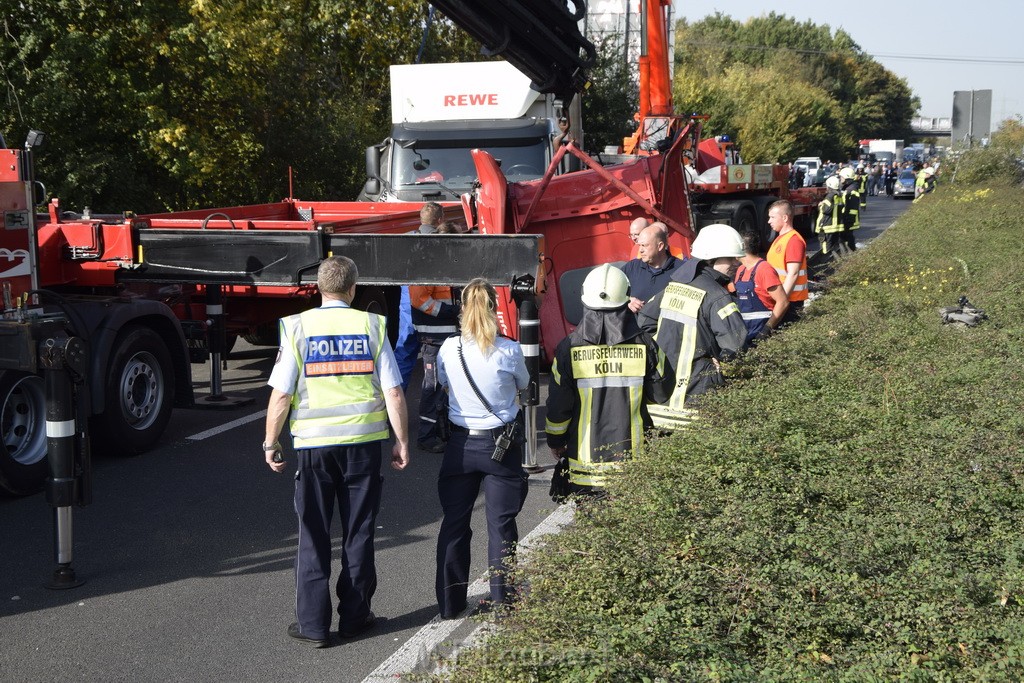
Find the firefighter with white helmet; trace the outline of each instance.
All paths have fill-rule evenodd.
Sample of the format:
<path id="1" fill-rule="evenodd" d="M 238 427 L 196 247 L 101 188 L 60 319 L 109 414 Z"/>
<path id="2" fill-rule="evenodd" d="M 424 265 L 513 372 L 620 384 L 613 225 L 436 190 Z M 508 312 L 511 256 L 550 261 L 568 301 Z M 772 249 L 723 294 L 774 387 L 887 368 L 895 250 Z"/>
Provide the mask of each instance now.
<path id="1" fill-rule="evenodd" d="M 844 210 L 844 195 L 841 190 L 841 180 L 839 175 L 832 175 L 826 180 L 825 184 L 827 191 L 825 196 L 818 206 L 818 215 L 814 230 L 818 233 L 823 253 L 833 258 L 842 250 L 843 246 L 841 235 L 845 226 L 843 218 Z"/>
<path id="2" fill-rule="evenodd" d="M 692 257 L 677 269 L 665 290 L 650 300 L 639 312 L 638 319 L 643 330 L 653 333 L 666 365 L 666 372 L 675 378 L 675 388 L 667 401 L 647 406 L 654 425 L 664 429 L 684 428 L 695 416 L 692 406 L 693 399 L 724 382 L 718 361 L 730 359 L 744 347 L 747 331 L 737 301 L 728 288 L 744 254 L 742 238 L 735 229 L 726 224 L 711 224 L 701 229 L 692 245 Z"/>
<path id="3" fill-rule="evenodd" d="M 842 220 L 843 228 L 840 234 L 844 247 L 850 251 L 856 251 L 855 232 L 860 226 L 859 214 L 861 209 L 863 197 L 860 180 L 851 167 L 845 167 L 840 173 L 842 189 Z"/>
<path id="4" fill-rule="evenodd" d="M 574 493 L 601 493 L 609 478 L 641 443 L 645 430 L 652 425 L 645 403 L 665 400 L 671 390 L 671 377 L 662 377 L 657 349 L 651 335 L 642 331 L 627 305 L 629 301 L 629 281 L 621 270 L 608 263 L 593 269 L 585 279 L 582 290 L 583 316 L 576 329 L 560 342 L 555 351 L 546 410 L 547 443 L 554 455 L 568 457 L 570 489 Z"/>

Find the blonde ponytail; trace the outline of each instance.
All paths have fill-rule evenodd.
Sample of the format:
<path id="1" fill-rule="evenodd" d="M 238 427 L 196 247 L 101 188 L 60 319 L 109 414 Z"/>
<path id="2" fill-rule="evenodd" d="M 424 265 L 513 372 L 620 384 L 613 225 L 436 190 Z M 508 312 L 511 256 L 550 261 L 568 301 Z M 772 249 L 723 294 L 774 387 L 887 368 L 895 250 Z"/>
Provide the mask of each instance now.
<path id="1" fill-rule="evenodd" d="M 462 291 L 461 332 L 463 339 L 474 341 L 486 356 L 494 344 L 497 334 L 497 315 L 496 311 L 497 297 L 495 289 L 485 280 L 481 278 L 474 278 Z"/>

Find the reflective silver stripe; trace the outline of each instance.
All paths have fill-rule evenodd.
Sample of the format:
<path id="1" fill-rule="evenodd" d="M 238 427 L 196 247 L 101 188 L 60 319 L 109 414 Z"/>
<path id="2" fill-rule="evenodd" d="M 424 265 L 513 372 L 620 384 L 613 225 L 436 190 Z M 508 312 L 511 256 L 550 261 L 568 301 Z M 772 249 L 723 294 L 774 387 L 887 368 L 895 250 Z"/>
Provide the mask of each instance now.
<path id="1" fill-rule="evenodd" d="M 312 426 L 293 432 L 293 437 L 302 440 L 323 437 L 336 437 L 357 436 L 387 431 L 388 427 L 387 419 L 376 422 L 347 425 L 334 425 Z"/>
<path id="2" fill-rule="evenodd" d="M 794 286 L 793 291 L 800 291 L 808 289 L 806 284 L 798 284 Z"/>
<path id="3" fill-rule="evenodd" d="M 74 436 L 75 432 L 75 419 L 62 421 L 51 421 L 47 420 L 45 424 L 45 430 L 47 438 L 62 438 Z"/>
<path id="4" fill-rule="evenodd" d="M 784 269 L 780 269 L 776 268 L 776 272 L 780 277 L 784 277 L 788 275 L 788 271 Z"/>
<path id="5" fill-rule="evenodd" d="M 771 317 L 772 313 L 771 311 L 765 311 L 759 312 L 741 313 L 743 320 L 750 320 L 767 319 Z"/>
<path id="6" fill-rule="evenodd" d="M 294 419 L 312 419 L 345 415 L 358 415 L 386 410 L 386 403 L 382 400 L 350 404 L 344 404 L 321 408 L 309 408 L 306 402 L 301 403 L 295 408 Z"/>
<path id="7" fill-rule="evenodd" d="M 216 305 L 212 305 L 208 304 L 206 307 L 206 313 L 210 315 L 221 315 L 223 312 L 223 305 L 218 304 Z"/>
<path id="8" fill-rule="evenodd" d="M 671 309 L 662 308 L 659 315 L 662 318 L 668 319 L 688 326 L 696 326 L 698 322 L 696 318 Z"/>
<path id="9" fill-rule="evenodd" d="M 595 388 L 604 387 L 625 387 L 642 385 L 643 381 L 643 377 L 621 377 L 614 376 L 610 377 L 603 377 L 583 379 L 577 379 L 577 387 Z"/>
<path id="10" fill-rule="evenodd" d="M 530 357 L 539 356 L 540 354 L 540 344 L 521 344 L 521 348 L 524 356 Z"/>
<path id="11" fill-rule="evenodd" d="M 518 324 L 522 327 L 540 326 L 540 320 L 520 320 Z"/>
<path id="12" fill-rule="evenodd" d="M 454 334 L 457 330 L 456 326 L 452 325 L 440 325 L 436 326 L 432 325 L 414 325 L 414 329 L 418 332 L 431 333 L 437 334 L 442 333 L 447 333 Z"/>

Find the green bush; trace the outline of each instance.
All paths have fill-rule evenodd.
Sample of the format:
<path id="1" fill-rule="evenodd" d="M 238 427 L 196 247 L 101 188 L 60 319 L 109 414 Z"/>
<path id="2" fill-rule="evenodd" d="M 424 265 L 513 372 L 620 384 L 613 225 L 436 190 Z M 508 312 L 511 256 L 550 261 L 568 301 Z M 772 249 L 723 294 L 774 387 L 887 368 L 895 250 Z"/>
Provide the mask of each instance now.
<path id="1" fill-rule="evenodd" d="M 482 646 L 466 651 L 445 678 L 458 681 L 708 681 L 1020 680 L 1024 673 L 1024 346 L 1022 218 L 1024 199 L 1019 191 L 942 188 L 908 212 L 898 224 L 843 265 L 800 324 L 772 338 L 728 369 L 735 381 L 703 402 L 699 427 L 652 443 L 612 485 L 610 501 L 582 506 L 573 527 L 553 538 L 522 571 L 530 593 Z M 955 303 L 961 294 L 989 313 L 991 319 L 972 330 L 942 325 L 936 308 Z"/>
<path id="2" fill-rule="evenodd" d="M 989 147 L 968 150 L 962 153 L 956 163 L 954 179 L 956 183 L 973 184 L 994 182 L 1018 185 L 1024 180 L 1024 171 L 1019 162 L 1018 155 L 1011 150 L 1003 147 Z"/>

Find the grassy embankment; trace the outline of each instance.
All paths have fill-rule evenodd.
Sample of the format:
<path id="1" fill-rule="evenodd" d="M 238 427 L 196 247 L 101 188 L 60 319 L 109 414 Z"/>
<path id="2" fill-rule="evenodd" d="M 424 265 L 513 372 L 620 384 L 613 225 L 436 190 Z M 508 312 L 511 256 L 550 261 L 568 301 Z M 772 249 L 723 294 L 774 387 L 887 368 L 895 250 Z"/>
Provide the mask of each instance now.
<path id="1" fill-rule="evenodd" d="M 844 264 L 802 322 L 730 367 L 734 382 L 707 400 L 699 429 L 658 442 L 636 459 L 613 488 L 612 501 L 578 513 L 576 524 L 535 555 L 525 573 L 533 591 L 484 646 L 465 653 L 445 678 L 458 681 L 921 680 L 1020 680 L 1024 673 L 1024 193 L 1019 189 L 946 186 L 913 207 L 895 227 Z M 954 304 L 962 293 L 991 317 L 973 330 L 940 324 L 937 307 Z"/>

